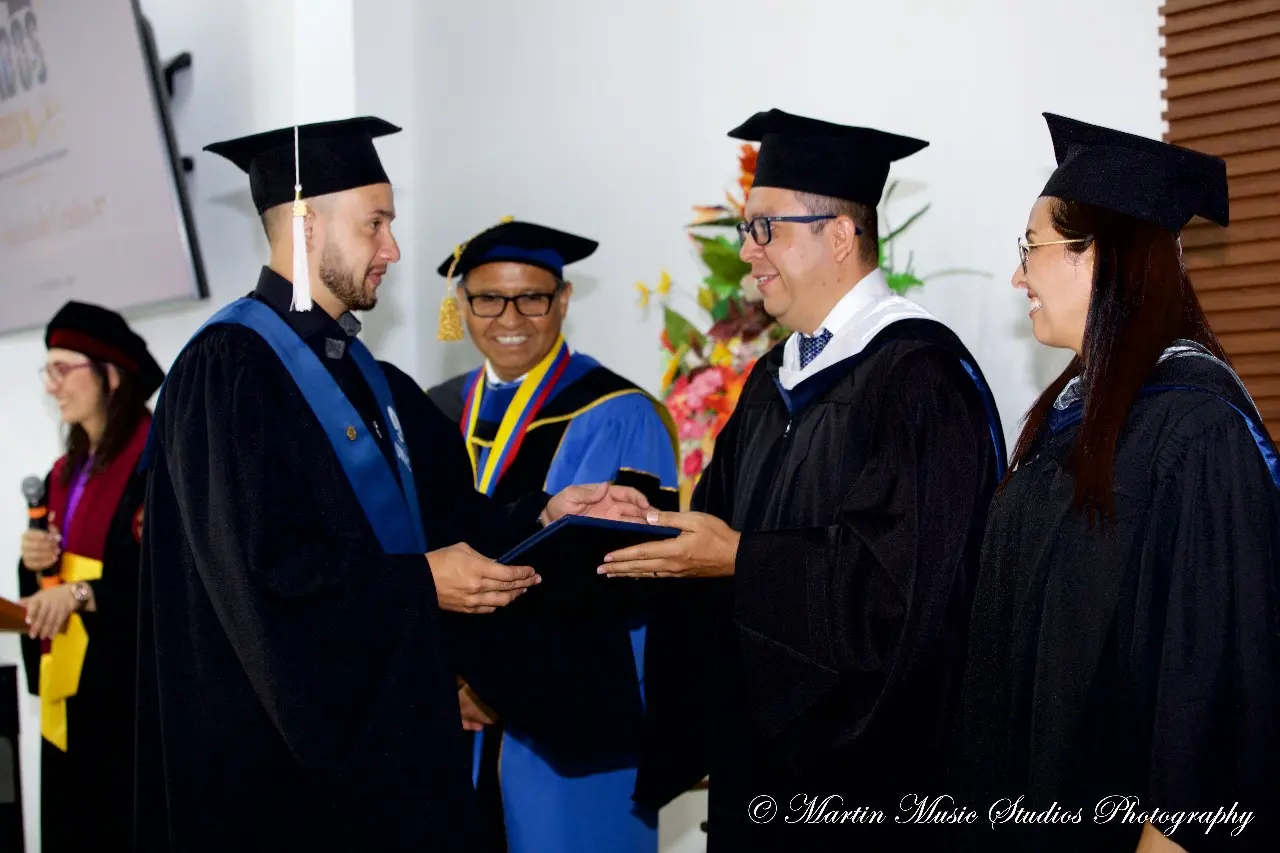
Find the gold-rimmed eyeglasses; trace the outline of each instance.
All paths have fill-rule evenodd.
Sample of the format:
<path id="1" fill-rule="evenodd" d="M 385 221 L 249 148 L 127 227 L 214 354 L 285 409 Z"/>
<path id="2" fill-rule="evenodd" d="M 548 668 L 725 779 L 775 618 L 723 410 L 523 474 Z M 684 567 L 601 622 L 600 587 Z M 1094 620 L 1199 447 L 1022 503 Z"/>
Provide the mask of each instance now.
<path id="1" fill-rule="evenodd" d="M 1031 249 L 1048 246 L 1057 245 L 1068 245 L 1086 243 L 1090 242 L 1094 238 L 1090 237 L 1085 237 L 1033 243 L 1028 243 L 1023 236 L 1017 239 L 1020 262 L 1024 275 L 1028 272 L 1027 266 L 1029 253 Z"/>

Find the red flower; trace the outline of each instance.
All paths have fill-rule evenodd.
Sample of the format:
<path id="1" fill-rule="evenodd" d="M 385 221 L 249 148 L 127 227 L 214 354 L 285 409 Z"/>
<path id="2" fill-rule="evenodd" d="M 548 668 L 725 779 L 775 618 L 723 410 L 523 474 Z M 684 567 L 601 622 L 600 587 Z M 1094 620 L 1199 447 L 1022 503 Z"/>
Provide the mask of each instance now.
<path id="1" fill-rule="evenodd" d="M 701 473 L 703 466 L 703 454 L 701 449 L 695 449 L 684 458 L 683 463 L 683 471 L 686 477 L 693 478 L 697 476 Z"/>

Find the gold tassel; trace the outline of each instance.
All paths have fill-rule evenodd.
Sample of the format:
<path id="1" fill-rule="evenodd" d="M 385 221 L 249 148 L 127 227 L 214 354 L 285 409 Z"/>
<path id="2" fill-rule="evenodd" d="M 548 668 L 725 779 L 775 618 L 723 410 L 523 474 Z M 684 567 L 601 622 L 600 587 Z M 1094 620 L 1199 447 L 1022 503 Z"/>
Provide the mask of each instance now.
<path id="1" fill-rule="evenodd" d="M 457 246 L 454 251 L 452 262 L 446 275 L 446 294 L 441 304 L 438 314 L 438 327 L 437 336 L 440 341 L 456 342 L 464 339 L 462 322 L 453 280 L 455 271 L 468 241 Z M 504 216 L 495 227 L 514 221 L 514 216 Z M 481 234 L 494 229 L 490 228 Z"/>
<path id="2" fill-rule="evenodd" d="M 438 325 L 438 339 L 442 341 L 455 342 L 463 340 L 463 331 L 459 308 L 456 296 L 451 293 L 444 298 L 439 310 Z"/>
<path id="3" fill-rule="evenodd" d="M 446 277 L 446 295 L 440 307 L 438 317 L 438 339 L 442 341 L 455 342 L 463 340 L 463 330 L 458 303 L 453 282 L 453 274 L 458 264 L 463 250 L 466 244 L 459 244 L 455 249 L 452 262 Z"/>

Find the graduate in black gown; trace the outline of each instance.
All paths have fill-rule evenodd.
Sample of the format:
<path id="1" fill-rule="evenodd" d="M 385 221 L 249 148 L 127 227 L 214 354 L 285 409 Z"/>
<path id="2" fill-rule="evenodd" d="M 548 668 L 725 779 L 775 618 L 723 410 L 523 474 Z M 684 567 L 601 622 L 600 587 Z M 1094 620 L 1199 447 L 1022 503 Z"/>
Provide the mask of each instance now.
<path id="1" fill-rule="evenodd" d="M 46 479 L 44 509 L 48 530 L 26 530 L 18 580 L 31 630 L 21 643 L 31 693 L 39 695 L 41 710 L 41 849 L 47 853 L 81 853 L 94 849 L 125 849 L 131 844 L 137 643 L 138 566 L 146 480 L 137 468 L 152 418 L 146 404 L 164 377 L 146 344 L 118 313 L 97 305 L 69 301 L 48 324 L 45 337 L 48 353 L 43 372 L 46 392 L 55 399 L 67 430 L 66 453 L 56 461 Z"/>
<path id="2" fill-rule="evenodd" d="M 603 569 L 614 576 L 691 578 L 668 582 L 671 611 L 651 622 L 646 665 L 650 752 L 640 767 L 639 800 L 664 803 L 709 773 L 709 852 L 848 850 L 874 844 L 924 845 L 929 828 L 894 824 L 902 798 L 940 793 L 948 738 L 958 700 L 970 606 L 986 509 L 1005 462 L 999 418 L 976 361 L 950 329 L 890 290 L 878 268 L 876 210 L 891 163 L 923 148 L 927 143 L 874 130 L 844 127 L 773 111 L 756 115 L 731 135 L 762 142 L 740 252 L 758 279 L 766 310 L 794 333 L 755 366 L 693 497 L 693 514 L 659 514 L 654 521 L 687 531 L 677 538 L 615 552 Z M 841 818 L 850 822 L 835 826 L 812 822 Z"/>
<path id="3" fill-rule="evenodd" d="M 441 609 L 480 614 L 508 604 L 538 581 L 531 568 L 500 566 L 457 541 L 483 529 L 514 542 L 565 512 L 611 513 L 617 488 L 582 486 L 550 498 L 541 492 L 501 509 L 473 491 L 461 439 L 408 376 L 373 358 L 356 336 L 360 325 L 350 312 L 375 308 L 378 287 L 400 252 L 391 230 L 394 196 L 372 140 L 399 129 L 378 119 L 363 118 L 283 129 L 209 146 L 246 171 L 272 250 L 253 293 L 218 312 L 181 351 L 161 394 L 146 460 L 152 470 L 141 564 L 137 850 L 475 851 L 480 845 L 452 669 L 444 659 L 439 626 Z"/>
<path id="4" fill-rule="evenodd" d="M 1028 294 L 1033 334 L 1042 344 L 1072 349 L 1077 355 L 1032 407 L 1015 450 L 1011 471 L 992 505 L 970 635 L 971 655 L 965 682 L 960 771 L 965 796 L 982 812 L 971 841 L 975 850 L 1275 850 L 1280 809 L 1280 466 L 1257 411 L 1210 329 L 1182 262 L 1178 232 L 1196 215 L 1226 226 L 1229 211 L 1226 167 L 1221 160 L 1167 144 L 1046 113 L 1058 166 L 1032 210 L 1012 284 Z"/>

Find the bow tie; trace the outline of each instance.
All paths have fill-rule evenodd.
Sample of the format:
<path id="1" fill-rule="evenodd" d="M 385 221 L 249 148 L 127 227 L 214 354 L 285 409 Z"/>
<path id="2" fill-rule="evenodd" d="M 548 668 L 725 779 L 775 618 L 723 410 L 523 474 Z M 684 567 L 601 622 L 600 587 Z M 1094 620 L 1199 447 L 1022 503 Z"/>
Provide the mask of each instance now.
<path id="1" fill-rule="evenodd" d="M 801 365 L 802 369 L 818 356 L 832 338 L 832 333 L 823 328 L 818 335 L 811 337 L 801 334 L 799 346 Z"/>

